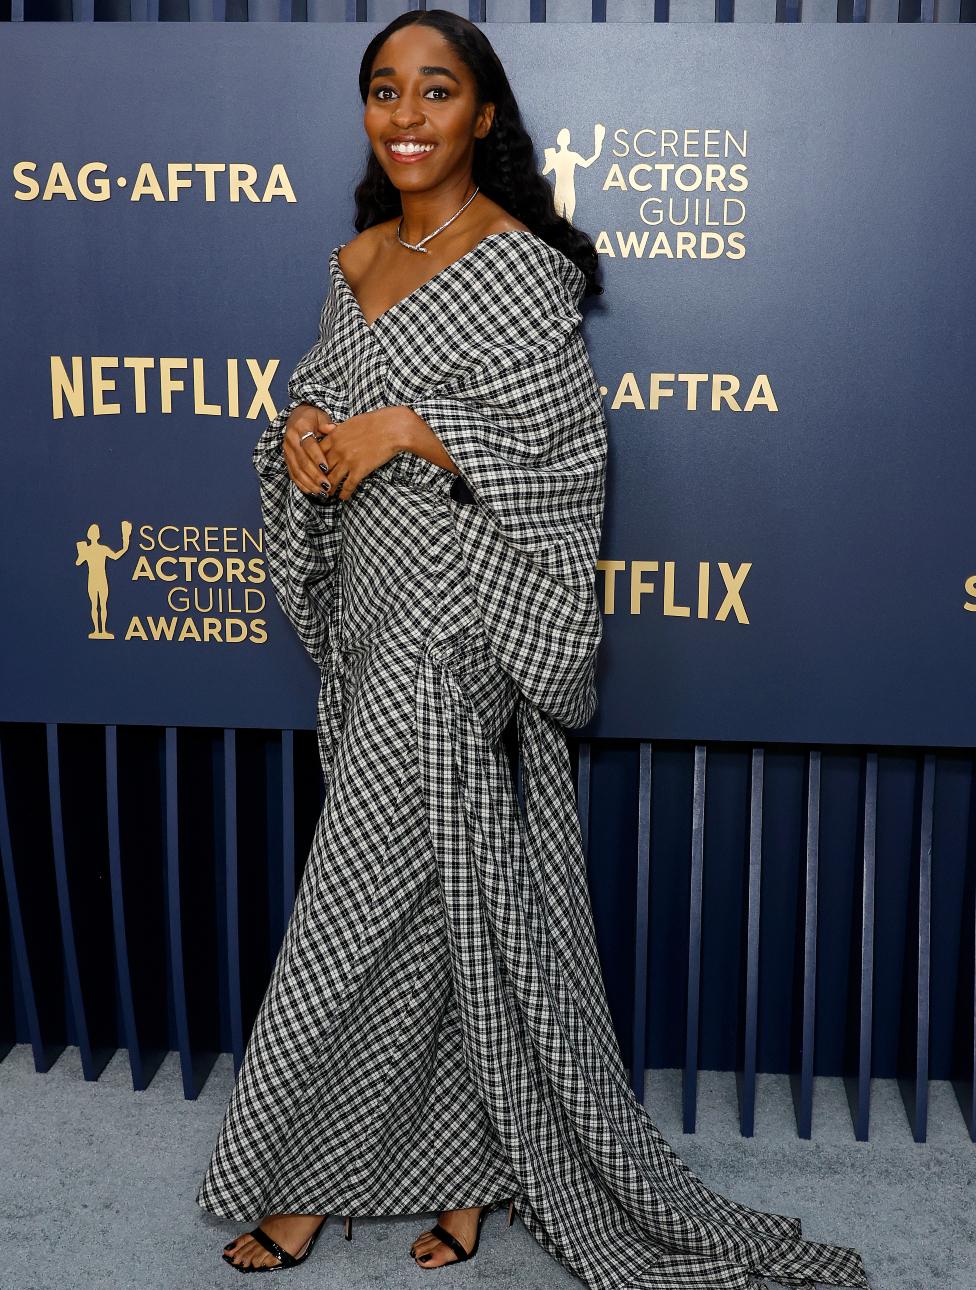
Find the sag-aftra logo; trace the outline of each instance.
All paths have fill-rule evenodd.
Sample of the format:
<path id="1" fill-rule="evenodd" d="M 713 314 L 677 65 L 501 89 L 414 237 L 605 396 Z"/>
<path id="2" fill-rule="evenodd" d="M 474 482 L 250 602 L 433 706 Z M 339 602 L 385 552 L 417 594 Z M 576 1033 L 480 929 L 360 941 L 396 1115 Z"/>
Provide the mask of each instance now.
<path id="1" fill-rule="evenodd" d="M 142 162 L 134 174 L 113 173 L 109 164 L 92 160 L 72 169 L 61 161 L 46 163 L 24 160 L 13 165 L 14 199 L 21 201 L 79 201 L 104 202 L 115 196 L 128 201 L 176 202 L 188 194 L 195 202 L 268 203 L 278 198 L 293 204 L 297 199 L 284 164 L 275 162 L 264 174 L 253 164 L 234 162 Z"/>

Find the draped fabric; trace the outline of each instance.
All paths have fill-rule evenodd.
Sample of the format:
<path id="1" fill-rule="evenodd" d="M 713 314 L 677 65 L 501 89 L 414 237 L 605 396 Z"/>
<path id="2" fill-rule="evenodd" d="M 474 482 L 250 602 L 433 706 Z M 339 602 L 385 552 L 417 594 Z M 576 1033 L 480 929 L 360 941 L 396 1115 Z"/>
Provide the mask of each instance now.
<path id="1" fill-rule="evenodd" d="M 804 1240 L 799 1219 L 750 1209 L 709 1189 L 677 1156 L 632 1094 L 609 1013 L 597 950 L 565 732 L 588 721 L 596 709 L 595 664 L 603 628 L 594 589 L 604 499 L 607 428 L 597 384 L 580 331 L 583 273 L 563 255 L 527 230 L 493 233 L 368 325 L 332 251 L 319 337 L 289 382 L 289 400 L 254 449 L 271 579 L 279 602 L 321 675 L 316 725 L 326 796 L 292 914 L 197 1200 L 211 1213 L 249 1222 L 274 1212 L 398 1214 L 489 1204 L 515 1196 L 517 1213 L 541 1246 L 594 1290 L 742 1290 L 768 1284 L 870 1287 L 857 1250 Z M 402 451 L 365 479 L 349 499 L 308 497 L 290 482 L 280 446 L 288 412 L 301 401 L 326 409 L 336 421 L 383 406 L 410 405 L 435 430 L 461 475 Z M 523 813 L 502 736 L 514 718 L 523 770 Z"/>

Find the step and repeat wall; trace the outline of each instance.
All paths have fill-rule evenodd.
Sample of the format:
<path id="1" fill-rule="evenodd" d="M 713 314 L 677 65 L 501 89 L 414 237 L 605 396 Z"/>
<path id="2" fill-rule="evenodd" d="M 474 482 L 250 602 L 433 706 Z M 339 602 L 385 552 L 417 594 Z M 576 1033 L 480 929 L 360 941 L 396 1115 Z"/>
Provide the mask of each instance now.
<path id="1" fill-rule="evenodd" d="M 584 305 L 584 329 L 610 424 L 607 505 L 595 586 L 604 615 L 599 711 L 584 733 L 597 737 L 971 746 L 976 728 L 976 448 L 973 383 L 976 366 L 976 181 L 959 125 L 976 117 L 975 32 L 968 28 L 492 24 L 487 32 L 507 69 L 560 210 L 597 242 L 606 295 Z M 353 192 L 368 153 L 356 76 L 363 48 L 381 24 L 36 25 L 0 29 L 0 233 L 5 309 L 0 363 L 6 411 L 2 481 L 5 627 L 2 721 L 312 729 L 318 677 L 273 598 L 250 450 L 286 394 L 289 372 L 316 337 L 331 248 L 355 236 Z"/>

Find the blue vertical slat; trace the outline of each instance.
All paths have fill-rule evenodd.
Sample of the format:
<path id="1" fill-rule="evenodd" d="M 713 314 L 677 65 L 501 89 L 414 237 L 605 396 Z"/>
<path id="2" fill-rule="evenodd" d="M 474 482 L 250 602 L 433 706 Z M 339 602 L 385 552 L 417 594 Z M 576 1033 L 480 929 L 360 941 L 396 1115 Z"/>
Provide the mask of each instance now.
<path id="1" fill-rule="evenodd" d="M 60 762 L 57 724 L 48 722 L 46 726 L 46 739 L 50 822 L 64 965 L 67 981 L 68 996 L 83 1074 L 86 1080 L 97 1079 L 85 1009 L 79 965 L 65 850 L 60 781 Z"/>
<path id="2" fill-rule="evenodd" d="M 652 743 L 645 741 L 639 745 L 639 769 L 635 940 L 634 956 L 631 1085 L 635 1097 L 643 1106 L 645 1096 L 646 1038 L 650 882 Z"/>
<path id="3" fill-rule="evenodd" d="M 27 944 L 26 933 L 12 848 L 2 754 L 0 749 L 0 854 L 6 892 L 15 977 L 24 1011 L 36 1071 L 44 1073 L 49 1069 L 51 1055 L 45 1051 Z"/>
<path id="4" fill-rule="evenodd" d="M 858 1068 L 856 1080 L 856 1096 L 851 1106 L 855 1139 L 861 1141 L 869 1140 L 873 1017 L 875 892 L 877 813 L 878 755 L 873 751 L 866 754 L 863 814 L 861 935 Z"/>
<path id="5" fill-rule="evenodd" d="M 972 1027 L 969 1057 L 970 1065 L 968 1075 L 968 1097 L 963 1107 L 965 1120 L 968 1126 L 971 1140 L 976 1142 L 976 926 L 974 926 L 974 959 L 971 965 L 972 973 L 969 984 L 970 993 L 970 1015 Z M 976 798 L 976 759 L 971 764 L 971 784 L 970 788 L 971 802 Z M 976 923 L 976 906 L 974 904 L 973 915 Z M 974 818 L 971 811 L 970 819 Z"/>
<path id="6" fill-rule="evenodd" d="M 743 1063 L 739 1102 L 741 1136 L 752 1136 L 754 1132 L 756 1088 L 758 994 L 760 912 L 761 886 L 764 761 L 764 750 L 758 747 L 752 749 L 750 788 L 749 865 L 747 908 L 746 993 Z"/>
<path id="7" fill-rule="evenodd" d="M 969 963 L 970 973 L 968 981 L 960 981 L 964 999 L 968 999 L 968 1015 L 965 1024 L 972 1027 L 969 1031 L 969 1049 L 966 1055 L 968 1069 L 952 1082 L 971 1140 L 976 1142 L 976 903 L 968 912 L 972 920 L 973 956 Z M 976 758 L 970 758 L 970 830 L 976 830 Z M 976 831 L 971 831 L 970 838 L 976 838 Z"/>
<path id="8" fill-rule="evenodd" d="M 291 0 L 247 0 L 247 9 L 248 21 L 291 22 Z"/>
<path id="9" fill-rule="evenodd" d="M 178 744 L 176 727 L 167 727 L 165 731 L 165 840 L 171 979 L 171 984 L 184 1096 L 188 1099 L 195 1098 L 197 1091 L 194 1085 L 188 1014 L 184 975 L 179 860 Z"/>
<path id="10" fill-rule="evenodd" d="M 911 1075 L 900 1078 L 899 1082 L 915 1141 L 925 1142 L 927 1137 L 930 961 L 932 849 L 935 770 L 935 753 L 928 752 L 924 755 L 919 828 L 917 927 L 917 952 L 914 1071 Z"/>
<path id="11" fill-rule="evenodd" d="M 589 853 L 589 838 L 591 791 L 591 740 L 583 739 L 578 742 L 576 795 L 577 803 L 577 817 L 579 822 L 583 855 L 588 861 Z"/>
<path id="12" fill-rule="evenodd" d="M 81 22 L 90 22 L 94 21 L 94 0 L 72 0 L 72 21 L 76 23 Z"/>
<path id="13" fill-rule="evenodd" d="M 294 759 L 294 732 L 290 730 L 281 731 L 282 775 L 281 791 L 282 827 L 282 900 L 282 928 L 286 927 L 295 902 L 296 886 L 295 794 Z"/>
<path id="14" fill-rule="evenodd" d="M 225 728 L 223 732 L 223 777 L 225 909 L 228 997 L 231 1050 L 235 1073 L 240 1069 L 244 1051 L 241 980 L 239 875 L 238 866 L 236 730 Z"/>
<path id="15" fill-rule="evenodd" d="M 917 1140 L 926 1141 L 928 1101 L 931 970 L 931 913 L 935 782 L 936 776 L 936 756 L 934 752 L 927 752 L 924 759 L 920 848 L 918 1016 L 917 1069 L 918 1094 L 917 1099 L 917 1119 L 921 1135 Z"/>
<path id="16" fill-rule="evenodd" d="M 696 745 L 694 753 L 694 779 L 693 784 L 688 967 L 685 1064 L 683 1072 L 683 1132 L 690 1133 L 695 1132 L 697 1090 L 701 955 L 702 945 L 702 903 L 706 745 Z"/>
<path id="17" fill-rule="evenodd" d="M 108 851 L 115 959 L 124 1037 L 129 1058 L 130 1071 L 134 1091 L 144 1090 L 148 1083 L 138 1032 L 127 935 L 124 884 L 121 853 L 118 767 L 117 725 L 105 725 L 106 800 Z"/>
<path id="18" fill-rule="evenodd" d="M 798 1080 L 794 1073 L 792 1084 L 798 1135 L 803 1139 L 811 1136 L 812 1114 L 816 992 L 818 912 L 820 787 L 821 783 L 821 751 L 811 749 L 809 753 L 807 787 L 803 967 L 800 1070 Z"/>
<path id="19" fill-rule="evenodd" d="M 11 0 L 11 22 L 24 21 L 24 0 Z"/>

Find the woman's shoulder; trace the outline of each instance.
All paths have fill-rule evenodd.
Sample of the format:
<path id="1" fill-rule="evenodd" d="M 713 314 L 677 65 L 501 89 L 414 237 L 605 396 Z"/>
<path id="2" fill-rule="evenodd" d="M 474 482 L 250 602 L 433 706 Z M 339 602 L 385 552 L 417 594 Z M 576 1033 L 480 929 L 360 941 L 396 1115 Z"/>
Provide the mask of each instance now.
<path id="1" fill-rule="evenodd" d="M 395 230 L 397 220 L 393 219 L 367 228 L 345 242 L 336 245 L 331 253 L 338 261 L 343 274 L 350 283 L 355 283 L 361 273 L 367 269 L 383 239 Z"/>
<path id="2" fill-rule="evenodd" d="M 534 284 L 539 306 L 543 306 L 545 297 L 558 298 L 571 310 L 578 306 L 585 283 L 584 275 L 575 262 L 514 216 L 492 202 L 493 208 L 471 234 L 470 246 L 454 258 L 475 270 L 487 261 L 503 276 L 519 281 L 523 295 Z M 334 247 L 331 253 L 341 274 L 354 290 L 376 261 L 377 254 L 387 251 L 395 238 L 400 216 L 369 226 L 347 241 Z"/>
<path id="3" fill-rule="evenodd" d="M 489 213 L 483 222 L 480 232 L 481 237 L 496 233 L 518 231 L 531 232 L 527 225 L 497 205 L 493 204 L 494 209 Z"/>
<path id="4" fill-rule="evenodd" d="M 517 274 L 525 287 L 531 283 L 541 295 L 560 299 L 569 307 L 575 309 L 578 305 L 585 287 L 585 276 L 579 266 L 562 251 L 547 241 L 538 233 L 522 225 L 510 229 L 498 230 L 499 236 L 489 235 L 486 245 L 490 247 L 497 265 L 508 267 L 511 272 Z"/>

